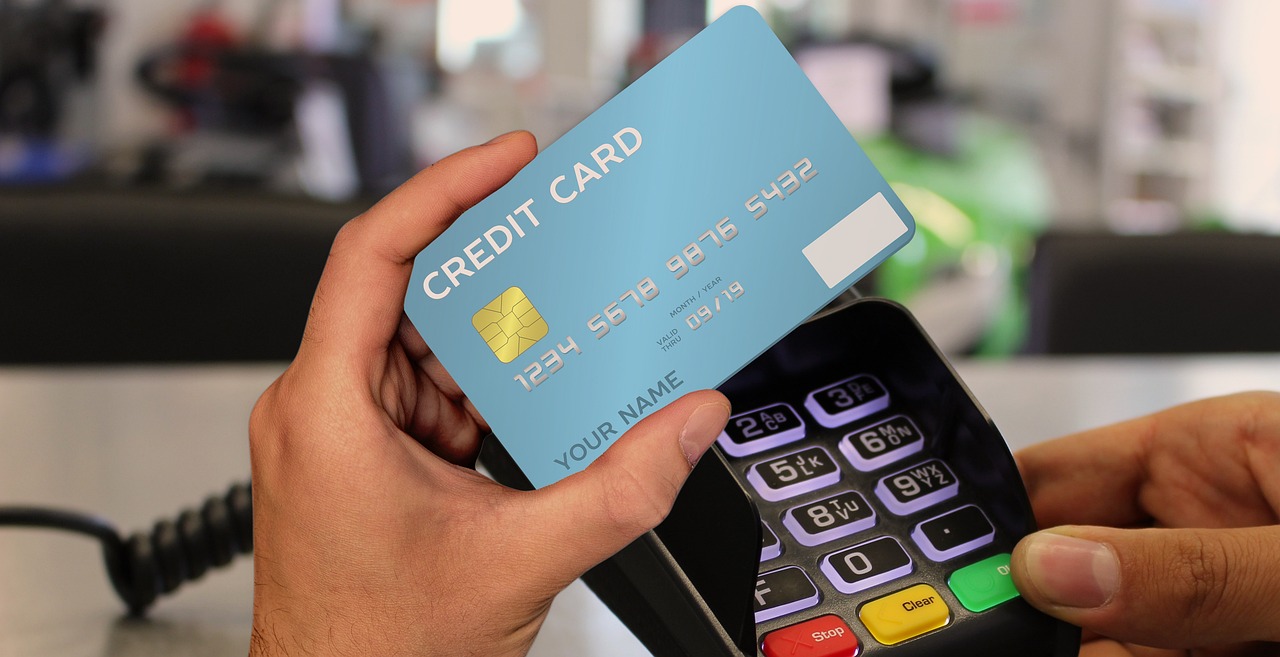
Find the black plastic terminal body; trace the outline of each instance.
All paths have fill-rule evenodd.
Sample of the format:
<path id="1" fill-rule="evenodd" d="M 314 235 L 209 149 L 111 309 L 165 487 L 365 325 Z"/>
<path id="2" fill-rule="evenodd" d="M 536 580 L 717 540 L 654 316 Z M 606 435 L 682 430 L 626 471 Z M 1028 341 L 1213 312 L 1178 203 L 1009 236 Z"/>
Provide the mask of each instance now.
<path id="1" fill-rule="evenodd" d="M 761 566 L 761 515 L 743 479 L 747 460 L 730 458 L 716 446 L 699 462 L 665 522 L 583 576 L 583 580 L 656 657 L 746 657 L 760 654 L 760 641 L 770 631 L 826 613 L 838 614 L 854 627 L 862 645 L 858 655 L 893 657 L 1075 657 L 1079 647 L 1079 629 L 1046 616 L 1018 598 L 976 614 L 965 609 L 946 586 L 946 578 L 956 565 L 917 558 L 913 573 L 898 583 L 847 596 L 814 574 L 823 602 L 804 613 L 756 624 L 753 613 L 754 589 Z M 1033 513 L 1011 453 L 994 424 L 918 324 L 902 306 L 880 299 L 866 298 L 797 328 L 720 387 L 739 411 L 805 394 L 819 386 L 862 373 L 874 373 L 895 396 L 895 408 L 912 408 L 926 440 L 922 458 L 940 458 L 953 468 L 963 487 L 964 501 L 979 504 L 995 527 L 997 540 L 981 554 L 1010 551 L 1018 539 L 1036 529 Z M 916 583 L 932 584 L 953 611 L 945 627 L 890 646 L 878 644 L 856 621 L 859 607 L 867 601 Z M 482 448 L 481 460 L 497 480 L 520 489 L 530 484 L 493 437 Z M 889 534 L 908 546 L 905 520 L 882 520 L 876 535 Z M 786 550 L 805 550 L 781 531 Z"/>

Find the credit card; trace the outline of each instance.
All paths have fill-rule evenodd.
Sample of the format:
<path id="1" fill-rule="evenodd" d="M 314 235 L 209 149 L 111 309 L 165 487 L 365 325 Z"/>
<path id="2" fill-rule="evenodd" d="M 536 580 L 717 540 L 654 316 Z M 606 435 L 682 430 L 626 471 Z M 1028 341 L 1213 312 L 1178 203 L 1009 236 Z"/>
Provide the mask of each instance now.
<path id="1" fill-rule="evenodd" d="M 503 187 L 467 211 L 417 257 L 404 305 L 409 318 L 534 485 L 544 487 L 586 467 L 632 425 L 682 394 L 719 385 L 911 239 L 915 224 L 902 204 L 758 13 L 742 6 L 728 12 L 550 146 Z"/>

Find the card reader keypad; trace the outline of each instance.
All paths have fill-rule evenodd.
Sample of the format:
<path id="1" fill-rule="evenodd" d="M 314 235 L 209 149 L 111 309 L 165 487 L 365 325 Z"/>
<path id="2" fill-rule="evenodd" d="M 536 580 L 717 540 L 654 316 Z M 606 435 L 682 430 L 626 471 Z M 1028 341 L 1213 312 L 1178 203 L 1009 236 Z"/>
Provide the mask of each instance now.
<path id="1" fill-rule="evenodd" d="M 814 622 L 848 627 L 861 642 L 858 655 L 874 647 L 875 654 L 893 655 L 894 646 L 929 633 L 944 632 L 957 613 L 981 613 L 1016 596 L 1016 592 L 975 603 L 970 589 L 977 564 L 1006 559 L 1011 543 L 996 541 L 997 530 L 977 499 L 921 426 L 938 427 L 937 422 L 922 422 L 921 409 L 894 406 L 894 393 L 877 375 L 863 373 L 733 415 L 719 441 L 755 499 L 763 520 L 760 573 L 755 592 L 755 613 L 765 657 L 793 639 L 769 641 L 770 634 L 789 637 Z M 858 612 L 833 616 L 822 600 L 829 595 L 856 597 Z M 1007 578 L 1007 569 L 981 569 L 981 578 Z M 955 576 L 939 582 L 934 574 L 940 569 Z"/>

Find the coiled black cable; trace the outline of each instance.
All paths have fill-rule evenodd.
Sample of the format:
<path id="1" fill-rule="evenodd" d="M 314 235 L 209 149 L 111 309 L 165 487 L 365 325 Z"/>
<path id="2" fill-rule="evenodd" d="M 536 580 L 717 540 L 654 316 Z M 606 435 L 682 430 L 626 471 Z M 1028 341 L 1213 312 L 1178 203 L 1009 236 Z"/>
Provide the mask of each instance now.
<path id="1" fill-rule="evenodd" d="M 252 496 L 250 483 L 236 483 L 223 494 L 210 496 L 199 509 L 187 509 L 175 518 L 158 520 L 150 532 L 136 532 L 126 539 L 108 522 L 98 517 L 70 511 L 29 507 L 0 507 L 0 526 L 23 526 L 67 530 L 92 536 L 101 542 L 107 572 L 113 588 L 126 605 L 131 616 L 142 617 L 160 595 L 171 593 L 184 583 L 198 579 L 212 567 L 226 566 L 239 554 L 252 553 Z"/>

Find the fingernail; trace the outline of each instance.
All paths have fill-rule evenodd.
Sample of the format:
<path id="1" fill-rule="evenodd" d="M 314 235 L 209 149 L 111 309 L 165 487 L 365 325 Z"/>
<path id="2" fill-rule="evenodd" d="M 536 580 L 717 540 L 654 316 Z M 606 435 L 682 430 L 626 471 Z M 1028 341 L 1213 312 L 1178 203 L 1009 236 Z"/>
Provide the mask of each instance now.
<path id="1" fill-rule="evenodd" d="M 691 467 L 697 464 L 702 455 L 717 438 L 722 431 L 727 421 L 730 410 L 726 404 L 720 403 L 708 403 L 700 406 L 693 412 L 682 429 L 679 439 L 679 445 Z"/>
<path id="2" fill-rule="evenodd" d="M 1101 606 L 1110 600 L 1119 587 L 1120 579 L 1119 562 L 1114 552 L 1105 544 L 1055 533 L 1041 532 L 1024 539 L 1028 573 L 1033 583 L 1049 602 L 1058 606 L 1080 608 L 1092 608 Z"/>
<path id="3" fill-rule="evenodd" d="M 485 145 L 493 145 L 504 142 L 512 137 L 522 131 L 518 130 L 514 130 L 500 135 L 488 141 Z"/>

